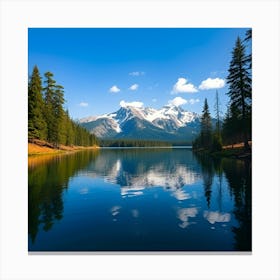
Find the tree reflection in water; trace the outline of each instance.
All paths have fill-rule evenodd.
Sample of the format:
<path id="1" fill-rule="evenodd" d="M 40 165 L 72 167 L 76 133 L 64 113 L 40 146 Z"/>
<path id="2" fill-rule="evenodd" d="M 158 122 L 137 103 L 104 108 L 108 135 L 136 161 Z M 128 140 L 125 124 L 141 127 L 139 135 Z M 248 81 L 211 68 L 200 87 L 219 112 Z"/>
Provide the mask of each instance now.
<path id="1" fill-rule="evenodd" d="M 234 210 L 234 214 L 239 223 L 239 227 L 233 227 L 232 230 L 235 235 L 236 245 L 235 243 L 236 250 L 247 251 L 251 251 L 252 247 L 252 212 L 251 199 L 252 195 L 251 166 L 251 161 L 244 161 L 224 159 L 222 163 L 223 168 L 226 177 L 228 181 L 232 196 L 233 196 L 235 206 Z"/>
<path id="2" fill-rule="evenodd" d="M 230 193 L 234 200 L 234 209 L 233 214 L 240 225 L 232 227 L 232 231 L 235 237 L 235 248 L 239 251 L 251 251 L 252 247 L 252 231 L 251 194 L 252 190 L 251 181 L 251 161 L 244 161 L 226 158 L 213 158 L 207 155 L 195 154 L 195 156 L 201 166 L 201 171 L 203 180 L 205 199 L 206 199 L 208 208 L 210 208 L 213 179 L 215 173 L 218 177 L 218 199 L 219 211 L 222 212 L 222 173 L 224 172 L 230 191 Z"/>
<path id="3" fill-rule="evenodd" d="M 31 238 L 32 242 L 35 242 L 36 237 L 40 224 L 45 232 L 51 229 L 55 220 L 61 220 L 63 216 L 63 197 L 62 199 L 63 192 L 68 186 L 69 179 L 86 166 L 97 157 L 98 153 L 97 151 L 89 151 L 87 152 L 79 152 L 65 155 L 45 156 L 32 157 L 29 159 L 28 180 L 28 232 Z"/>
<path id="4" fill-rule="evenodd" d="M 207 207 L 210 208 L 211 198 L 212 190 L 213 178 L 215 174 L 214 165 L 214 161 L 207 155 L 198 155 L 197 153 L 196 157 L 199 163 L 200 163 L 202 176 L 204 189 L 204 193 L 207 203 Z"/>

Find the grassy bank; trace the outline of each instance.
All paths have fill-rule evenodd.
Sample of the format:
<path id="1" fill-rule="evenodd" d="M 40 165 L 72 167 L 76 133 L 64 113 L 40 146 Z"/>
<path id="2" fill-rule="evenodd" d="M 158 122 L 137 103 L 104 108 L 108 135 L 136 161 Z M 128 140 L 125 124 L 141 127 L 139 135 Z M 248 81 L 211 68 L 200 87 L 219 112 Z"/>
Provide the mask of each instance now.
<path id="1" fill-rule="evenodd" d="M 45 141 L 39 140 L 32 140 L 34 141 L 28 143 L 28 156 L 43 155 L 47 155 L 64 153 L 88 149 L 97 149 L 100 147 L 96 146 L 91 146 L 87 147 L 81 146 L 67 146 L 61 145 L 60 144 L 58 148 L 55 147 L 51 144 Z"/>

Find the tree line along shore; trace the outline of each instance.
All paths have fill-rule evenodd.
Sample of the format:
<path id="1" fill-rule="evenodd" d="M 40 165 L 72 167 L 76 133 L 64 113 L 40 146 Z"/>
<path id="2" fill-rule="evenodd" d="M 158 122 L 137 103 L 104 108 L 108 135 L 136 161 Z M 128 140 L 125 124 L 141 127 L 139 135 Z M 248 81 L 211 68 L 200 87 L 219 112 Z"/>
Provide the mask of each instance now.
<path id="1" fill-rule="evenodd" d="M 228 74 L 227 78 L 229 102 L 225 116 L 223 120 L 221 119 L 220 104 L 218 91 L 216 91 L 215 109 L 214 107 L 216 121 L 213 128 L 212 118 L 210 114 L 207 99 L 205 99 L 201 119 L 201 131 L 199 135 L 193 142 L 193 150 L 196 152 L 209 154 L 215 156 L 231 156 L 241 158 L 251 158 L 252 136 L 252 57 L 251 50 L 247 45 L 251 43 L 252 37 L 252 31 L 250 28 L 246 33 L 243 41 L 239 36 L 236 40 L 235 45 L 232 51 L 232 56 L 228 70 Z"/>
<path id="2" fill-rule="evenodd" d="M 63 106 L 65 102 L 63 86 L 56 83 L 51 72 L 46 72 L 44 75 L 44 81 L 42 81 L 38 67 L 35 65 L 28 83 L 28 142 L 29 154 L 40 153 L 51 153 L 60 151 L 80 149 L 83 147 L 98 147 L 98 138 L 91 134 L 84 128 L 70 118 L 68 110 L 65 110 Z"/>

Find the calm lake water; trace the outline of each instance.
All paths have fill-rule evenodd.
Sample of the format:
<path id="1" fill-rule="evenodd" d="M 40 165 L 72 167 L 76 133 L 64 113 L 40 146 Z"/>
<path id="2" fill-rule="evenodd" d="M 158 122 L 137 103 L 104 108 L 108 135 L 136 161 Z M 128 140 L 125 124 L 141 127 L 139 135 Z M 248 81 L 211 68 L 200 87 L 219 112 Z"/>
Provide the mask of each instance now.
<path id="1" fill-rule="evenodd" d="M 251 163 L 236 160 L 226 159 L 214 160 L 208 157 L 196 156 L 191 149 L 183 148 L 144 148 L 142 149 L 101 149 L 97 151 L 85 151 L 67 155 L 29 158 L 28 217 L 29 251 L 251 251 Z"/>

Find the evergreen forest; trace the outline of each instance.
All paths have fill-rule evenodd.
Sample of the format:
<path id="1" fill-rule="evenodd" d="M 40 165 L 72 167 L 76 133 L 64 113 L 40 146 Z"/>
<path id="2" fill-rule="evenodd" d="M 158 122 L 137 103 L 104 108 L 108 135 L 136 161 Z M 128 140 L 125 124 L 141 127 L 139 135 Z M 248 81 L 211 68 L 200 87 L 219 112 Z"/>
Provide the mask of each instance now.
<path id="1" fill-rule="evenodd" d="M 201 131 L 199 135 L 193 142 L 193 148 L 196 150 L 217 151 L 221 151 L 223 145 L 231 145 L 242 142 L 245 151 L 250 152 L 251 148 L 249 144 L 252 138 L 252 55 L 249 46 L 251 44 L 252 36 L 252 31 L 250 28 L 247 32 L 243 41 L 239 36 L 236 40 L 235 45 L 232 51 L 232 55 L 228 71 L 227 79 L 229 102 L 225 116 L 222 120 L 221 116 L 220 105 L 218 90 L 216 91 L 215 106 L 215 116 L 213 116 L 216 120 L 214 128 L 211 120 L 212 118 L 209 109 L 207 99 L 205 99 L 201 118 Z"/>
<path id="2" fill-rule="evenodd" d="M 172 146 L 170 142 L 152 140 L 132 139 L 102 139 L 104 140 L 100 140 L 100 145 L 103 147 L 170 147 Z"/>
<path id="3" fill-rule="evenodd" d="M 28 83 L 28 141 L 33 142 L 36 140 L 42 140 L 51 144 L 54 148 L 58 148 L 62 145 L 71 146 L 92 146 L 98 144 L 98 139 L 84 128 L 70 118 L 68 110 L 64 109 L 65 100 L 64 97 L 64 88 L 55 82 L 53 73 L 47 71 L 44 75 L 44 80 L 42 81 L 38 67 L 34 66 L 31 76 Z"/>

